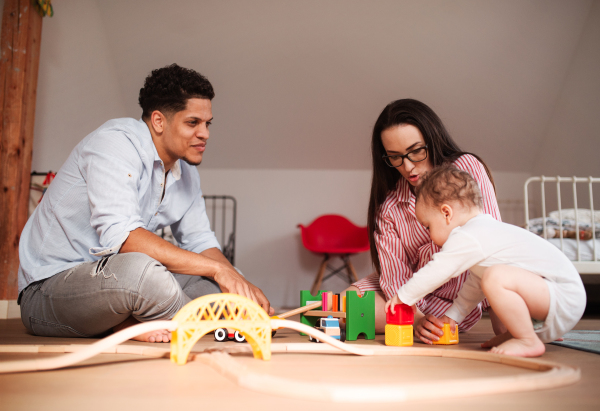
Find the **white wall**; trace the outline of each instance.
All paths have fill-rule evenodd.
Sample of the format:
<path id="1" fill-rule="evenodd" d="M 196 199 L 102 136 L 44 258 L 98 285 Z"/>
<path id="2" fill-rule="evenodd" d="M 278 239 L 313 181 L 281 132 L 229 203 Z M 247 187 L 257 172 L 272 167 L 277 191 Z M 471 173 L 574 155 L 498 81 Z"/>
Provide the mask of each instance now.
<path id="1" fill-rule="evenodd" d="M 524 201 L 524 183 L 532 174 L 525 172 L 516 172 L 496 171 L 492 170 L 493 175 L 496 187 L 496 195 L 503 222 L 523 226 L 525 222 Z"/>
<path id="2" fill-rule="evenodd" d="M 290 2 L 275 0 L 95 0 L 54 0 L 55 16 L 44 20 L 40 82 L 40 109 L 36 123 L 36 164 L 54 156 L 60 165 L 67 155 L 60 142 L 73 143 L 110 116 L 140 116 L 137 97 L 144 78 L 152 69 L 176 62 L 206 74 L 216 88 L 213 150 L 204 163 L 209 168 L 369 169 L 369 133 L 378 114 L 386 104 L 397 98 L 410 97 L 425 101 L 440 115 L 460 145 L 482 156 L 495 171 L 528 172 L 538 152 L 592 5 L 592 0 L 452 0 L 375 0 L 309 0 Z"/>
<path id="3" fill-rule="evenodd" d="M 590 175 L 600 178 L 600 15 L 600 1 L 595 0 L 583 32 L 572 63 L 555 106 L 554 113 L 548 125 L 533 172 L 536 174 L 578 176 L 586 177 Z"/>
<path id="4" fill-rule="evenodd" d="M 111 54 L 108 45 L 105 31 L 101 21 L 98 2 L 91 0 L 78 0 L 66 3 L 59 1 L 52 2 L 56 13 L 53 17 L 45 17 L 43 21 L 35 123 L 32 169 L 40 171 L 55 170 L 65 161 L 72 148 L 85 136 L 110 118 L 123 117 L 125 111 Z"/>

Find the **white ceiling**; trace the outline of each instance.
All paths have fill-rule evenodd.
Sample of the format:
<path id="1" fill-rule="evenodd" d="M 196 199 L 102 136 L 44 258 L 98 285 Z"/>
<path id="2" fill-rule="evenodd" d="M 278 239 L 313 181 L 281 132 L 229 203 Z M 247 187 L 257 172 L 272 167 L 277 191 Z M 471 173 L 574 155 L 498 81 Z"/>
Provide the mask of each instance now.
<path id="1" fill-rule="evenodd" d="M 316 0 L 294 1 L 100 0 L 96 1 L 126 116 L 140 116 L 137 97 L 145 76 L 155 68 L 175 62 L 205 74 L 217 91 L 213 104 L 215 120 L 203 167 L 223 168 L 369 169 L 370 130 L 382 108 L 393 99 L 412 97 L 426 102 L 440 115 L 461 147 L 481 155 L 495 171 L 531 171 L 531 160 L 543 140 L 576 50 L 593 2 L 586 0 L 494 1 L 382 1 Z M 61 1 L 55 1 L 55 13 L 60 13 Z"/>

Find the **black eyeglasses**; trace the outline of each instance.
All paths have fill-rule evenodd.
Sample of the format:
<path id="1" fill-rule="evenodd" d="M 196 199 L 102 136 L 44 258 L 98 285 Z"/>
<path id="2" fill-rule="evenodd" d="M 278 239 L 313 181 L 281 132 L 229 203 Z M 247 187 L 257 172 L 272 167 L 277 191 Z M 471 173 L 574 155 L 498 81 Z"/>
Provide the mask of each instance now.
<path id="1" fill-rule="evenodd" d="M 405 158 L 414 163 L 424 161 L 427 157 L 427 145 L 423 146 L 411 151 L 404 155 L 396 154 L 390 155 L 386 155 L 382 156 L 383 159 L 388 166 L 396 168 L 402 166 Z"/>

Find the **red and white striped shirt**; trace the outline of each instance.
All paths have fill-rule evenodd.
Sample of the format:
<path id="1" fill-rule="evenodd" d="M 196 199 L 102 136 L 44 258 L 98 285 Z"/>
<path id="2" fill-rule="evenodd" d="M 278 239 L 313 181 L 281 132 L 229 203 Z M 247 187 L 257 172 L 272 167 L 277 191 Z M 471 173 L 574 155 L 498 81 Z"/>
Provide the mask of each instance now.
<path id="1" fill-rule="evenodd" d="M 380 233 L 374 233 L 381 269 L 381 275 L 372 274 L 354 284 L 362 292 L 372 290 L 383 292 L 387 301 L 391 299 L 404 284 L 420 269 L 432 259 L 433 254 L 441 250 L 431 240 L 428 230 L 417 221 L 415 214 L 415 198 L 406 179 L 400 178 L 396 190 L 390 193 L 381 208 L 377 221 Z M 453 163 L 456 167 L 467 172 L 477 181 L 483 197 L 483 213 L 492 215 L 496 220 L 501 221 L 494 189 L 483 165 L 474 156 L 466 154 L 460 157 Z M 416 305 L 422 313 L 441 317 L 451 305 L 469 275 L 468 271 L 452 279 L 419 301 Z M 460 331 L 467 331 L 480 320 L 483 309 L 487 309 L 488 303 L 484 299 L 459 325 Z"/>

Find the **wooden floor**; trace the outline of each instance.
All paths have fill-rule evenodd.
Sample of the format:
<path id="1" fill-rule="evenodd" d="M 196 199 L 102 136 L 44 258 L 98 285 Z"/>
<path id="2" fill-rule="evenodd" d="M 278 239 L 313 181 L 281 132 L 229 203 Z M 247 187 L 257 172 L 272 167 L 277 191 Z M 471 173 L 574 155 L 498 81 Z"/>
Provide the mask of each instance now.
<path id="1" fill-rule="evenodd" d="M 197 410 L 283 410 L 287 411 L 316 409 L 325 410 L 338 409 L 346 411 L 375 409 L 380 410 L 397 410 L 403 407 L 445 410 L 500 410 L 504 411 L 525 410 L 558 410 L 565 411 L 600 410 L 600 355 L 555 346 L 547 344 L 547 352 L 542 358 L 578 367 L 582 370 L 582 380 L 574 385 L 553 390 L 478 397 L 456 400 L 437 401 L 427 400 L 405 404 L 379 404 L 372 406 L 293 400 L 258 393 L 238 387 L 206 365 L 196 362 L 178 366 L 165 359 L 152 359 L 129 355 L 101 355 L 73 368 L 54 371 L 5 375 L 0 375 L 0 410 L 166 410 L 182 409 Z M 376 385 L 393 381 L 427 381 L 512 375 L 529 372 L 509 366 L 460 359 L 417 357 L 359 357 L 346 355 L 284 354 L 274 353 L 271 361 L 261 361 L 245 355 L 236 356 L 236 360 L 258 372 L 285 377 L 299 381 L 315 380 L 320 381 L 335 380 L 342 382 Z M 57 345 L 90 343 L 95 340 L 47 338 L 28 335 L 19 320 L 0 320 L 0 344 L 53 344 Z M 480 350 L 479 344 L 492 336 L 490 321 L 486 316 L 468 333 L 460 335 L 461 343 L 447 349 Z M 288 330 L 280 330 L 272 342 L 305 342 L 307 338 Z M 0 354 L 0 361 L 36 358 L 55 354 Z M 600 330 L 600 318 L 583 318 L 576 328 Z M 217 344 L 207 335 L 197 343 L 196 349 Z M 362 344 L 383 344 L 383 336 L 377 336 L 375 341 L 358 340 Z M 143 343 L 128 342 L 134 344 L 156 345 Z"/>

